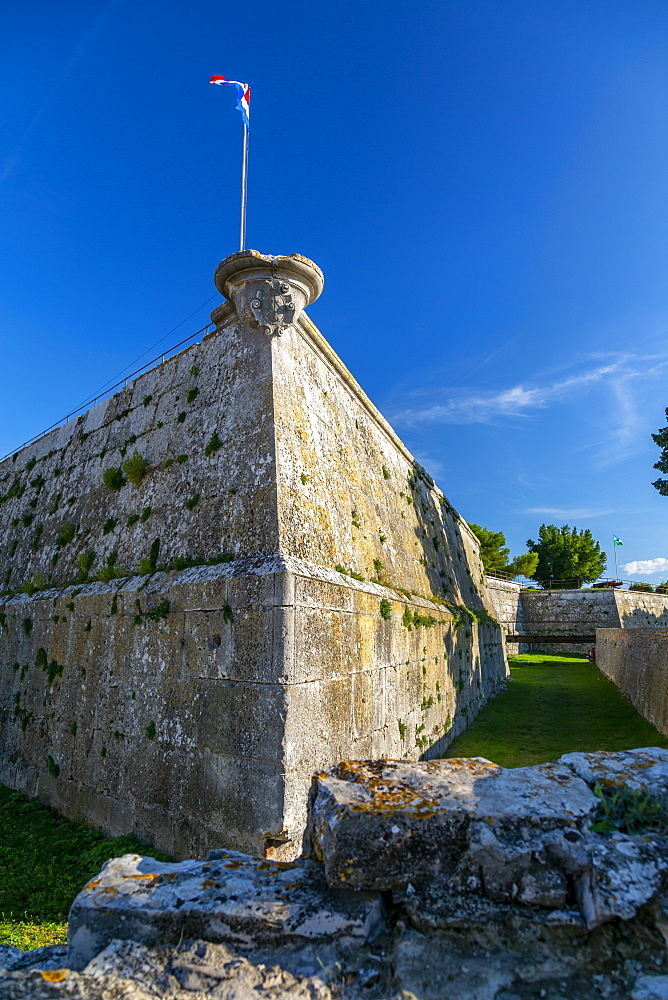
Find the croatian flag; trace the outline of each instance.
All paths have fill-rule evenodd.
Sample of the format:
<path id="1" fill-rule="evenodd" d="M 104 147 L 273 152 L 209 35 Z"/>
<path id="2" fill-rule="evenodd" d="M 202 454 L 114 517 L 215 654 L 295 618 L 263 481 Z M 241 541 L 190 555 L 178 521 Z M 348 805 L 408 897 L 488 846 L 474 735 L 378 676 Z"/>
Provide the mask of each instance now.
<path id="1" fill-rule="evenodd" d="M 220 75 L 213 75 L 209 81 L 211 84 L 232 86 L 236 88 L 238 98 L 236 107 L 240 112 L 245 126 L 249 129 L 250 101 L 250 89 L 249 85 L 235 81 L 231 81 Z"/>

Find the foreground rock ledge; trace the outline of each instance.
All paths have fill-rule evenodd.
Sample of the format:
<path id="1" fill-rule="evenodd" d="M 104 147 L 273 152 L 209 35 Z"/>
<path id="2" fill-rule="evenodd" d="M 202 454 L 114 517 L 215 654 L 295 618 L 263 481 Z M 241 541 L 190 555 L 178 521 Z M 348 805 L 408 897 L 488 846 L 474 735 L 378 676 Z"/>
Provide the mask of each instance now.
<path id="1" fill-rule="evenodd" d="M 111 860 L 75 899 L 69 915 L 69 965 L 80 970 L 113 939 L 122 938 L 148 945 L 176 944 L 185 937 L 218 942 L 227 941 L 253 949 L 311 941 L 325 942 L 340 938 L 368 940 L 378 932 L 383 922 L 383 903 L 379 894 L 328 889 L 319 866 L 304 860 L 293 863 L 281 863 L 251 858 L 238 852 L 215 851 L 207 862 L 191 861 L 170 864 L 133 854 Z"/>
<path id="2" fill-rule="evenodd" d="M 665 796 L 668 750 L 650 748 L 619 754 L 569 754 L 556 763 L 507 770 L 482 759 L 459 759 L 414 763 L 404 761 L 344 762 L 314 777 L 309 803 L 309 822 L 305 840 L 306 852 L 322 862 L 329 886 L 347 886 L 362 890 L 401 890 L 439 878 L 452 891 L 471 891 L 496 902 L 514 902 L 555 911 L 576 907 L 589 930 L 613 918 L 629 919 L 659 892 L 668 871 L 668 840 L 664 834 L 615 832 L 606 836 L 591 829 L 599 817 L 601 802 L 591 787 L 621 784 L 620 777 L 629 775 L 631 790 Z"/>
<path id="3" fill-rule="evenodd" d="M 659 824 L 656 832 L 600 832 L 601 789 L 623 786 L 652 802 L 664 802 L 668 785 L 668 750 L 647 748 L 618 754 L 568 754 L 555 764 L 508 770 L 484 760 L 346 762 L 313 777 L 305 857 L 286 865 L 224 851 L 213 852 L 208 860 L 168 864 L 134 855 L 110 861 L 78 896 L 71 910 L 69 952 L 54 947 L 23 956 L 11 948 L 0 952 L 0 1000 L 40 1000 L 57 996 L 99 1000 L 197 1000 L 208 996 L 229 1000 L 522 1000 L 660 1000 L 668 997 L 668 839 Z"/>

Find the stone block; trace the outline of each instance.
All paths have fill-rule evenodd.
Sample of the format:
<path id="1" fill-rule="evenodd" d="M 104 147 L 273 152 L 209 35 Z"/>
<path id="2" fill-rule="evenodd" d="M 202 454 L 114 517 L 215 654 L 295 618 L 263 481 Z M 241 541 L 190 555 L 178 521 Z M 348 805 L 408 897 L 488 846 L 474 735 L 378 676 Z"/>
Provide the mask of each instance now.
<path id="1" fill-rule="evenodd" d="M 201 937 L 213 942 L 233 942 L 255 947 L 296 942 L 341 939 L 369 940 L 383 927 L 383 905 L 378 893 L 351 893 L 329 889 L 312 861 L 284 864 L 258 860 L 235 852 L 219 851 L 206 862 L 163 863 L 133 854 L 109 861 L 96 878 L 92 879 L 76 898 L 69 914 L 69 967 L 81 969 L 112 940 L 131 940 L 149 946 L 178 943 L 184 938 Z"/>
<path id="2" fill-rule="evenodd" d="M 632 791 L 650 795 L 660 800 L 665 798 L 668 793 L 668 749 L 656 747 L 646 747 L 627 751 L 609 752 L 602 751 L 591 753 L 575 752 L 563 755 L 558 762 L 566 766 L 593 788 L 598 782 L 604 787 L 622 786 Z"/>
<path id="3" fill-rule="evenodd" d="M 495 903 L 519 904 L 560 913 L 572 906 L 574 891 L 581 918 L 589 930 L 617 918 L 628 920 L 660 893 L 668 872 L 668 838 L 660 833 L 629 834 L 615 830 L 608 836 L 596 831 L 599 801 L 586 784 L 597 780 L 621 782 L 628 773 L 631 784 L 663 798 L 665 754 L 644 750 L 621 754 L 567 755 L 562 763 L 507 770 L 480 759 L 436 761 L 425 763 L 380 760 L 344 762 L 313 778 L 304 851 L 322 861 L 329 884 L 356 888 L 413 892 L 436 879 L 447 894 L 472 893 Z M 586 781 L 572 773 L 579 768 Z"/>
<path id="4" fill-rule="evenodd" d="M 391 761 L 342 763 L 313 779 L 306 842 L 308 848 L 322 860 L 329 883 L 386 890 L 445 874 L 464 887 L 482 880 L 494 899 L 566 891 L 552 888 L 553 874 L 547 865 L 539 888 L 534 888 L 539 872 L 533 854 L 544 850 L 543 837 L 549 831 L 573 829 L 576 842 L 581 838 L 576 828 L 597 809 L 597 801 L 586 785 L 566 768 L 551 764 L 508 771 L 490 763 L 472 759 L 465 761 L 437 761 L 422 763 Z"/>

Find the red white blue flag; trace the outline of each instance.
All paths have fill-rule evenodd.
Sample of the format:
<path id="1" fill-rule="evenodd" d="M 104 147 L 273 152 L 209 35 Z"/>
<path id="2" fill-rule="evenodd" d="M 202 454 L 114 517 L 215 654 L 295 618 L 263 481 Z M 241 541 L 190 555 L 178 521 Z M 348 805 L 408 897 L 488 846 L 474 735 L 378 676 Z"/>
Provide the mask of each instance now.
<path id="1" fill-rule="evenodd" d="M 211 84 L 224 85 L 235 87 L 237 91 L 237 101 L 236 108 L 240 111 L 244 124 L 249 128 L 250 102 L 250 88 L 248 84 L 228 80 L 222 76 L 218 75 L 213 75 L 209 81 Z"/>

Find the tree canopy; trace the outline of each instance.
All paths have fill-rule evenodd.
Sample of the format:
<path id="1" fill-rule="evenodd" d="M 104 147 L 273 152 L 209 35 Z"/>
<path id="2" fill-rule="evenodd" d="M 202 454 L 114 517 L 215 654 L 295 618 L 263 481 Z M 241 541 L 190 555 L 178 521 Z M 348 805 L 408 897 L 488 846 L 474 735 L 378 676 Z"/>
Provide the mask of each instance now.
<path id="1" fill-rule="evenodd" d="M 542 524 L 539 530 L 537 541 L 527 540 L 527 547 L 538 556 L 537 567 L 532 575 L 534 579 L 543 582 L 549 580 L 573 582 L 591 582 L 597 579 L 605 572 L 608 557 L 601 550 L 600 544 L 595 541 L 589 529 L 578 530 L 565 525 L 561 527 Z"/>
<path id="2" fill-rule="evenodd" d="M 651 435 L 653 440 L 661 450 L 660 458 L 654 465 L 655 468 L 664 473 L 668 473 L 668 426 Z M 652 484 L 663 496 L 668 496 L 668 479 L 659 478 Z M 666 408 L 666 417 L 668 422 L 668 408 Z"/>
<path id="3" fill-rule="evenodd" d="M 533 553 L 526 553 L 509 562 L 510 550 L 506 546 L 506 538 L 502 532 L 495 532 L 474 523 L 469 523 L 470 527 L 480 541 L 480 553 L 484 568 L 489 574 L 501 573 L 513 576 L 518 575 L 531 576 L 535 569 L 538 562 L 538 556 Z"/>

